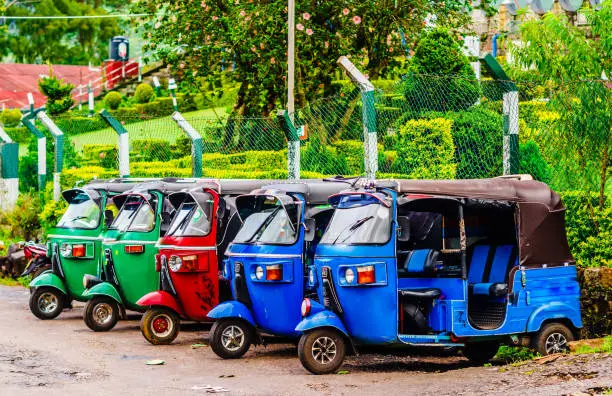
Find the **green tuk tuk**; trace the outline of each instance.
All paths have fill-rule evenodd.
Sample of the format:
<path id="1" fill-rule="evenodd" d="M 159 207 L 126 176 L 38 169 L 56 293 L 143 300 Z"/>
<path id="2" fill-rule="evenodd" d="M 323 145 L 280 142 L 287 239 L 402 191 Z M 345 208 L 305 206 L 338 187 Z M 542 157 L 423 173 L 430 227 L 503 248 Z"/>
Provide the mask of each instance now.
<path id="1" fill-rule="evenodd" d="M 168 231 L 176 209 L 168 198 L 170 194 L 193 189 L 199 181 L 192 179 L 172 179 L 140 184 L 121 196 L 115 197 L 115 201 L 122 205 L 118 215 L 103 234 L 102 246 L 103 256 L 96 276 L 87 274 L 82 277 L 83 286 L 85 290 L 84 294 L 90 298 L 84 311 L 84 321 L 89 328 L 95 331 L 107 331 L 113 328 L 120 317 L 126 318 L 125 309 L 142 312 L 147 309 L 138 305 L 137 301 L 146 294 L 159 289 L 159 273 L 156 269 L 155 257 L 158 253 L 157 241 Z"/>
<path id="2" fill-rule="evenodd" d="M 41 273 L 30 282 L 29 287 L 31 292 L 29 306 L 32 313 L 40 319 L 52 319 L 58 316 L 64 308 L 70 308 L 73 300 L 87 301 L 90 297 L 83 294 L 84 290 L 82 279 L 85 274 L 97 272 L 101 255 L 101 234 L 112 219 L 111 215 L 118 210 L 113 198 L 133 187 L 133 183 L 127 179 L 114 179 L 112 180 L 95 180 L 82 187 L 63 191 L 63 197 L 68 204 L 66 211 L 48 235 L 48 254 L 51 264 L 51 269 Z"/>

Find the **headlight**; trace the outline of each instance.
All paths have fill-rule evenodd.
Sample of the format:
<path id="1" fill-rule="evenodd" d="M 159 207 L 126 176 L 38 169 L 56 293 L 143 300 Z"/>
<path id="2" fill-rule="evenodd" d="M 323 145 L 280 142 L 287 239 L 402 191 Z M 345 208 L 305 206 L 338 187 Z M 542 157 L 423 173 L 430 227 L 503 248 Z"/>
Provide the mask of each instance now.
<path id="1" fill-rule="evenodd" d="M 352 268 L 347 268 L 345 272 L 345 278 L 347 283 L 353 283 L 355 279 L 355 274 Z"/>
<path id="2" fill-rule="evenodd" d="M 255 275 L 258 280 L 261 280 L 263 278 L 264 272 L 264 271 L 262 266 L 257 266 L 256 268 Z"/>
<path id="3" fill-rule="evenodd" d="M 63 243 L 60 248 L 60 252 L 63 257 L 70 257 L 72 254 L 72 245 L 67 243 Z"/>
<path id="4" fill-rule="evenodd" d="M 180 257 L 176 256 L 171 256 L 170 260 L 169 260 L 168 264 L 170 268 L 173 272 L 179 271 L 182 265 L 182 261 Z"/>

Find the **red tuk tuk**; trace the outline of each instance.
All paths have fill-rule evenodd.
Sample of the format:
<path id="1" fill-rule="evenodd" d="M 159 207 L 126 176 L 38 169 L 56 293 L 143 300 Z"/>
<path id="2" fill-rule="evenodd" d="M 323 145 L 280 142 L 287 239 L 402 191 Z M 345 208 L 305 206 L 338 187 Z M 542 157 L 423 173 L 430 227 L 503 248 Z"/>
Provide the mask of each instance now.
<path id="1" fill-rule="evenodd" d="M 178 336 L 180 319 L 202 322 L 208 320 L 207 313 L 220 302 L 231 297 L 230 286 L 220 282 L 219 271 L 222 267 L 222 262 L 225 249 L 239 230 L 241 223 L 236 211 L 235 197 L 247 193 L 271 182 L 264 180 L 206 180 L 190 191 L 173 193 L 169 198 L 173 205 L 178 209 L 168 231 L 158 242 L 159 253 L 156 257 L 156 267 L 160 274 L 160 286 L 158 291 L 148 293 L 137 301 L 138 305 L 148 308 L 141 321 L 141 330 L 145 338 L 154 345 L 169 344 Z"/>

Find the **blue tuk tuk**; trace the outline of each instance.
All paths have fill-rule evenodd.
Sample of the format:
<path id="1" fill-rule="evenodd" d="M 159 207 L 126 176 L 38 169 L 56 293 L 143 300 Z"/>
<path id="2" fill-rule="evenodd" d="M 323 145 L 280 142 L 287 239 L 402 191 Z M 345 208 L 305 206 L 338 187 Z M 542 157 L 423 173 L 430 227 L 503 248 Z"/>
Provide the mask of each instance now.
<path id="1" fill-rule="evenodd" d="M 480 180 L 426 181 L 409 180 L 390 181 L 369 189 L 350 189 L 330 197 L 329 202 L 336 210 L 315 252 L 314 263 L 309 269 L 310 286 L 317 288 L 317 298 L 304 298 L 301 308 L 303 319 L 294 330 L 303 332 L 298 347 L 299 358 L 306 369 L 315 374 L 332 373 L 340 367 L 346 353 L 365 345 L 460 347 L 469 360 L 481 364 L 493 358 L 501 344 L 530 346 L 543 355 L 567 350 L 567 343 L 578 337 L 582 326 L 576 268 L 568 246 L 565 230 L 564 207 L 558 195 L 542 182 L 496 178 Z M 276 318 L 283 324 L 283 316 Z"/>
<path id="2" fill-rule="evenodd" d="M 225 253 L 223 276 L 230 284 L 233 300 L 221 303 L 208 313 L 208 317 L 217 319 L 210 332 L 210 344 L 214 352 L 222 358 L 238 358 L 245 354 L 252 343 L 260 343 L 264 334 L 297 340 L 301 332 L 294 330 L 300 319 L 300 303 L 305 295 L 305 267 L 314 254 L 314 248 L 318 242 L 333 211 L 327 203 L 328 197 L 345 189 L 348 185 L 344 182 L 318 180 L 305 182 L 269 185 L 236 198 L 237 213 L 243 223 L 239 231 Z"/>

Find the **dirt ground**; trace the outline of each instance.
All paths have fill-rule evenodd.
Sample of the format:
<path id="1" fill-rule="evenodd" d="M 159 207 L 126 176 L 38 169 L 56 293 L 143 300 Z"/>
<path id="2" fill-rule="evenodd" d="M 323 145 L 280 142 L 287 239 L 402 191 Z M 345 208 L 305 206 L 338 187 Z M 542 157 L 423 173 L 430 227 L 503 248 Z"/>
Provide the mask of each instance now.
<path id="1" fill-rule="evenodd" d="M 121 322 L 109 333 L 93 333 L 82 322 L 82 304 L 50 321 L 42 321 L 35 318 L 28 309 L 29 292 L 24 288 L 0 286 L 0 395 L 112 395 L 164 395 L 169 394 L 200 395 L 217 391 L 228 395 L 304 395 L 310 394 L 339 395 L 446 395 L 493 394 L 514 395 L 603 394 L 612 389 L 612 355 L 581 355 L 563 356 L 550 363 L 531 362 L 517 366 L 472 367 L 460 356 L 435 357 L 429 356 L 392 356 L 368 354 L 348 358 L 341 370 L 349 372 L 343 375 L 314 376 L 305 371 L 297 358 L 296 348 L 292 345 L 278 345 L 252 348 L 243 359 L 228 361 L 220 359 L 207 347 L 193 348 L 193 344 L 202 343 L 209 336 L 206 327 L 186 324 L 173 346 L 154 346 L 145 341 L 139 330 L 139 318 L 135 315 L 130 320 Z M 164 359 L 165 365 L 148 367 L 145 362 L 152 359 Z"/>

